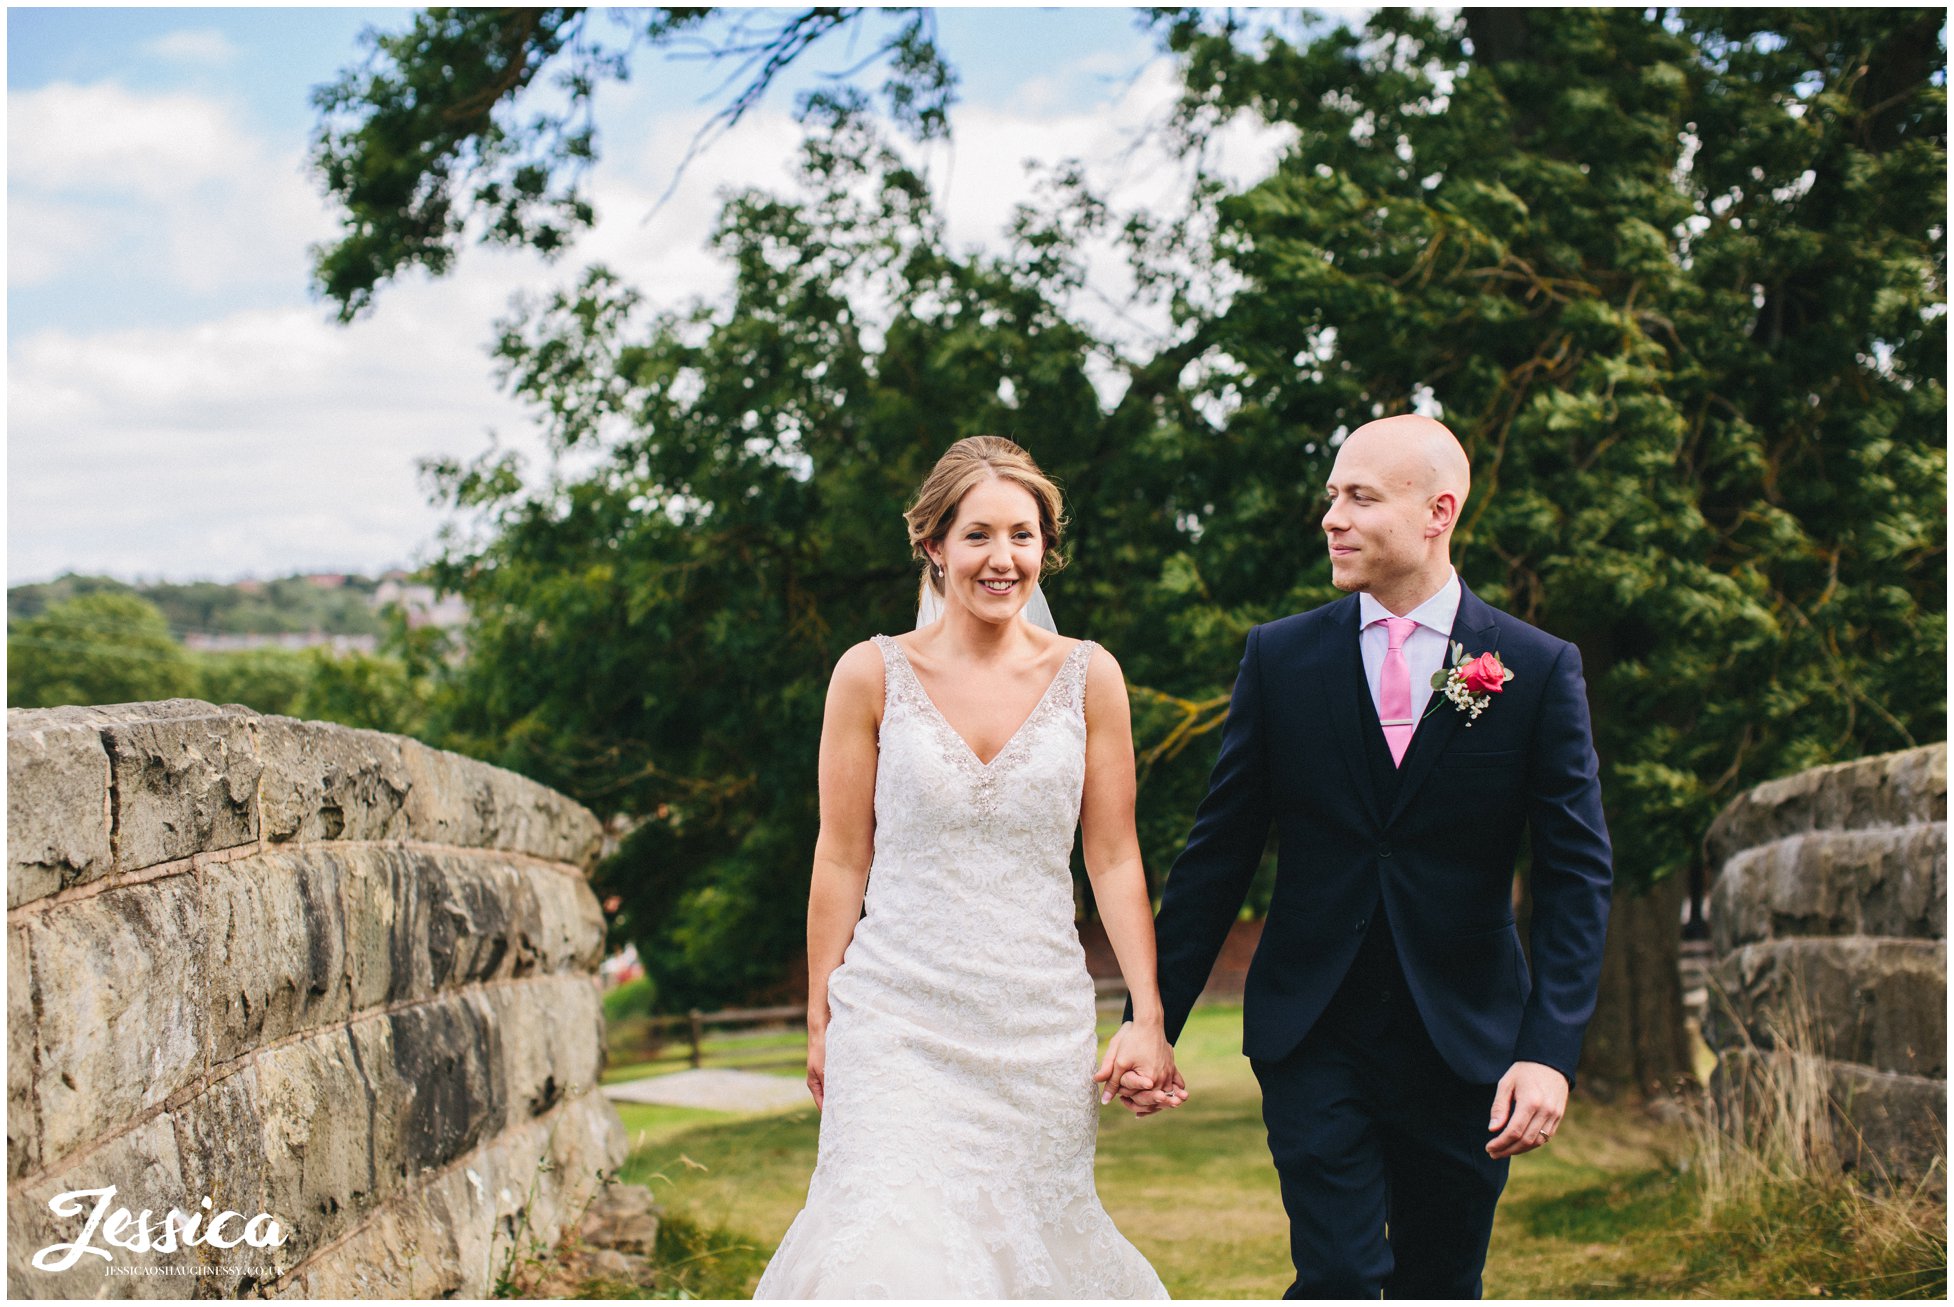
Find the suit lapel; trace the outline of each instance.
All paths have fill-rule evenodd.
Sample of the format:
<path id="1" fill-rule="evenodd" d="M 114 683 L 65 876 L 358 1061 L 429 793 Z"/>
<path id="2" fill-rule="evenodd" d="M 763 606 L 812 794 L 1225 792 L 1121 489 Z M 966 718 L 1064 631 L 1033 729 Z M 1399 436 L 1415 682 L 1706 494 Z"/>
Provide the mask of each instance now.
<path id="1" fill-rule="evenodd" d="M 1461 713 L 1434 691 L 1401 765 L 1399 790 L 1387 823 L 1397 820 L 1460 728 Z M 1449 644 L 1455 642 L 1463 645 L 1462 661 L 1467 661 L 1496 647 L 1498 626 L 1494 612 L 1461 583 L 1460 604 L 1448 642 L 1446 666 L 1451 666 Z"/>
<path id="2" fill-rule="evenodd" d="M 1332 638 L 1326 641 L 1327 674 L 1317 682 L 1326 688 L 1335 750 L 1340 755 L 1348 771 L 1352 788 L 1360 797 L 1373 823 L 1380 818 L 1379 804 L 1365 759 L 1364 718 L 1360 704 L 1370 696 L 1359 644 L 1359 602 L 1354 595 L 1343 601 L 1345 608 L 1336 621 Z"/>

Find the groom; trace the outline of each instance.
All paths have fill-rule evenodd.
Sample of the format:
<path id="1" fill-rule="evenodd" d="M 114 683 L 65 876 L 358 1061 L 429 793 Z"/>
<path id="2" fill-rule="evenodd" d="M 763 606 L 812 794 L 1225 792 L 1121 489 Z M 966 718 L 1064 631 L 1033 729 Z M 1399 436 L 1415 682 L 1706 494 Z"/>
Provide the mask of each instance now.
<path id="1" fill-rule="evenodd" d="M 1250 630 L 1207 795 L 1164 890 L 1156 927 L 1167 1038 L 1176 1040 L 1240 909 L 1273 825 L 1280 849 L 1273 898 L 1245 988 L 1243 1045 L 1262 1087 L 1269 1142 L 1289 1220 L 1296 1278 L 1284 1297 L 1478 1297 L 1493 1215 L 1512 1157 L 1547 1143 L 1562 1120 L 1601 966 L 1612 866 L 1577 648 L 1483 603 L 1461 583 L 1450 562 L 1450 540 L 1470 487 L 1467 457 L 1442 423 L 1408 414 L 1360 426 L 1338 448 L 1323 522 L 1339 601 Z M 1515 928 L 1512 883 L 1522 836 L 1530 839 L 1531 968 Z M 1121 1094 L 1140 1115 L 1164 1104 L 1128 1077 Z"/>

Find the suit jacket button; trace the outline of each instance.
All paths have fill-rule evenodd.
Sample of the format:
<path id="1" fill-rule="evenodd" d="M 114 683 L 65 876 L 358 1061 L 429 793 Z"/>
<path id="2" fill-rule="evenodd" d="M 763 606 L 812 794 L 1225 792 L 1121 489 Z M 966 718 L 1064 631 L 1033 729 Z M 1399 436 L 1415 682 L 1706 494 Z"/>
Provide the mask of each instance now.
<path id="1" fill-rule="evenodd" d="M 1377 855 L 1381 858 L 1388 858 L 1392 856 L 1392 852 L 1391 847 L 1387 844 L 1379 844 L 1377 851 Z"/>
<path id="2" fill-rule="evenodd" d="M 1354 929 L 1354 933 L 1362 934 L 1365 930 L 1368 923 L 1366 918 L 1358 922 Z"/>

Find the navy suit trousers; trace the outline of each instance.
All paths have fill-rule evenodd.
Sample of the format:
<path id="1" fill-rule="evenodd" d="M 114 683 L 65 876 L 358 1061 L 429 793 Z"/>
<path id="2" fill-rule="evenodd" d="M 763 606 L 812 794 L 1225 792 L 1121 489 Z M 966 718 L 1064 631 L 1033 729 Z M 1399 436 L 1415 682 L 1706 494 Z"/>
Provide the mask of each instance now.
<path id="1" fill-rule="evenodd" d="M 1261 1086 L 1269 1143 L 1291 1229 L 1291 1253 L 1296 1275 L 1284 1298 L 1477 1298 L 1496 1205 L 1510 1165 L 1485 1155 L 1495 1085 L 1468 1084 L 1453 1072 L 1433 1046 L 1404 985 L 1383 913 L 1379 913 L 1331 1006 L 1297 1048 L 1279 1061 L 1251 1060 Z"/>

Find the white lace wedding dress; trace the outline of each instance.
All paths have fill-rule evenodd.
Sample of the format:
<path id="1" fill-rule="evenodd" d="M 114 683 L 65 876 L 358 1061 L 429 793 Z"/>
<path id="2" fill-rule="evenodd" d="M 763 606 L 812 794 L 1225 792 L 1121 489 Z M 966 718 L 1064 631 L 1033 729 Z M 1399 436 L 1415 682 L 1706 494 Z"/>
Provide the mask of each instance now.
<path id="1" fill-rule="evenodd" d="M 877 635 L 884 662 L 885 696 L 875 794 L 875 846 L 863 917 L 831 982 L 820 1148 L 807 1199 L 759 1283 L 755 1298 L 1167 1298 L 1152 1267 L 1113 1225 L 1095 1193 L 1094 1161 L 1098 1113 L 1094 992 L 1075 927 L 1069 862 L 1084 780 L 1084 687 L 1092 643 L 1075 647 L 1029 718 L 989 764 L 982 764 L 929 700 L 898 644 Z"/>

